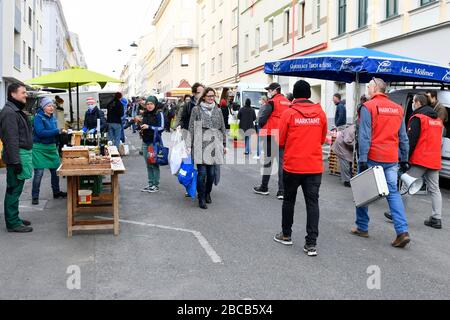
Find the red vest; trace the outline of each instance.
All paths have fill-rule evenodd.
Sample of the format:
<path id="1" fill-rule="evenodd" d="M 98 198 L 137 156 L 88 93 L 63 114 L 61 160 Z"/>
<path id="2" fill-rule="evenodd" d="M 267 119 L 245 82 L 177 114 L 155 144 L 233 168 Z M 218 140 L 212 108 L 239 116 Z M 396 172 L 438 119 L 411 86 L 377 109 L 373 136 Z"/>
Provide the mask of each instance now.
<path id="1" fill-rule="evenodd" d="M 277 95 L 273 97 L 270 101 L 272 101 L 274 105 L 274 109 L 266 124 L 264 126 L 260 132 L 260 136 L 267 136 L 272 135 L 277 137 L 279 136 L 278 131 L 280 127 L 279 123 L 281 116 L 284 111 L 288 109 L 291 104 L 291 102 L 281 94 L 277 94 Z"/>
<path id="2" fill-rule="evenodd" d="M 372 137 L 371 146 L 369 151 L 368 158 L 373 161 L 385 163 L 397 163 L 399 160 L 399 132 L 403 121 L 404 113 L 402 106 L 395 103 L 388 99 L 387 95 L 378 93 L 369 101 L 364 104 L 370 113 L 372 120 Z"/>
<path id="3" fill-rule="evenodd" d="M 300 174 L 317 174 L 324 173 L 322 147 L 325 141 L 328 127 L 327 122 L 327 118 L 320 104 L 313 104 L 299 100 L 294 102 L 290 109 L 284 113 L 280 121 L 280 146 L 284 146 L 284 170 L 291 173 Z"/>
<path id="4" fill-rule="evenodd" d="M 418 143 L 410 159 L 410 163 L 430 169 L 435 170 L 442 170 L 442 158 L 441 152 L 442 140 L 443 124 L 441 119 L 434 119 L 422 114 L 415 114 L 410 120 L 410 124 L 413 118 L 418 118 L 421 123 L 421 131 Z"/>

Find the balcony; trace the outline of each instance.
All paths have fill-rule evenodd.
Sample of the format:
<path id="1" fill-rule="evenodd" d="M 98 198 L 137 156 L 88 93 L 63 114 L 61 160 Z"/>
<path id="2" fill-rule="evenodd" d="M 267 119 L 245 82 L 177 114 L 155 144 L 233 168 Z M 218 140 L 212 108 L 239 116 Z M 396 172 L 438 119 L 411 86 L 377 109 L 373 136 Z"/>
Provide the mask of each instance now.
<path id="1" fill-rule="evenodd" d="M 194 40 L 191 38 L 182 38 L 180 39 L 174 39 L 173 42 L 173 47 L 176 48 L 193 48 L 194 46 Z"/>
<path id="2" fill-rule="evenodd" d="M 17 33 L 21 33 L 21 28 L 22 20 L 21 11 L 19 7 L 15 6 L 15 14 L 14 27 L 14 31 Z"/>
<path id="3" fill-rule="evenodd" d="M 21 55 L 19 53 L 15 52 L 14 53 L 14 68 L 15 68 L 19 71 L 20 71 L 21 61 Z"/>

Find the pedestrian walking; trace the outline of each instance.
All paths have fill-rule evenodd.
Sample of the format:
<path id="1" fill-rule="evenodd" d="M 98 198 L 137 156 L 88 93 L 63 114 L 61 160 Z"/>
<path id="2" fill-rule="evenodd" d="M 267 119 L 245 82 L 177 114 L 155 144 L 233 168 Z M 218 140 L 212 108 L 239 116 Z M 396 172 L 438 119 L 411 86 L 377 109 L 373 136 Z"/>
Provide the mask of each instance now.
<path id="1" fill-rule="evenodd" d="M 339 159 L 341 175 L 341 180 L 345 187 L 351 188 L 350 181 L 352 177 L 353 169 L 355 138 L 355 127 L 356 126 L 352 125 L 339 132 L 338 130 L 336 141 L 332 146 L 332 150 L 336 155 Z"/>
<path id="2" fill-rule="evenodd" d="M 389 100 L 386 92 L 387 84 L 381 79 L 373 77 L 368 86 L 368 95 L 370 100 L 361 107 L 359 117 L 359 173 L 364 172 L 370 167 L 379 166 L 383 167 L 390 193 L 387 200 L 392 215 L 397 236 L 392 243 L 392 247 L 403 248 L 410 242 L 409 230 L 404 205 L 398 189 L 398 162 L 400 149 L 400 168 L 404 173 L 408 168 L 408 160 L 409 146 L 405 123 L 403 118 L 404 114 L 403 107 Z M 366 238 L 369 237 L 369 222 L 368 207 L 356 208 L 356 226 L 350 231 L 354 235 Z"/>
<path id="3" fill-rule="evenodd" d="M 255 131 L 256 111 L 252 108 L 250 99 L 246 99 L 244 107 L 239 110 L 238 115 L 239 125 L 239 129 L 244 133 L 245 145 L 245 155 L 249 155 L 251 152 L 251 138 Z"/>
<path id="4" fill-rule="evenodd" d="M 122 118 L 124 114 L 124 107 L 121 101 L 122 97 L 123 97 L 121 93 L 117 92 L 114 97 L 113 101 L 110 102 L 107 107 L 108 139 L 113 142 L 113 143 L 119 150 L 121 138 L 122 124 Z"/>
<path id="5" fill-rule="evenodd" d="M 284 172 L 283 176 L 285 191 L 282 209 L 282 232 L 274 236 L 274 240 L 285 245 L 292 245 L 292 228 L 298 187 L 302 187 L 306 205 L 307 220 L 306 227 L 307 235 L 305 239 L 304 252 L 309 256 L 317 256 L 317 240 L 319 233 L 319 192 L 324 169 L 322 157 L 322 146 L 325 142 L 328 128 L 326 116 L 320 104 L 316 104 L 310 101 L 311 93 L 311 88 L 308 82 L 301 80 L 295 84 L 293 92 L 294 100 L 291 108 L 282 114 L 280 122 L 280 147 L 284 148 Z"/>
<path id="6" fill-rule="evenodd" d="M 342 96 L 338 93 L 336 93 L 333 97 L 333 103 L 334 103 L 336 107 L 335 120 L 335 126 L 338 127 L 345 126 L 347 122 L 346 106 L 344 101 L 342 100 Z"/>
<path id="7" fill-rule="evenodd" d="M 428 104 L 429 102 L 426 96 L 422 94 L 417 94 L 413 100 L 413 113 L 409 122 L 408 129 L 409 147 L 409 161 L 412 166 L 408 173 L 411 176 L 419 179 L 423 178 L 427 184 L 428 190 L 432 203 L 432 215 L 424 222 L 426 226 L 436 229 L 442 229 L 442 196 L 439 184 L 439 172 L 442 168 L 441 148 L 442 140 L 443 123 L 437 112 Z M 389 213 L 385 216 L 392 220 L 392 214 Z"/>
<path id="8" fill-rule="evenodd" d="M 192 109 L 197 105 L 200 98 L 203 94 L 205 89 L 205 86 L 199 83 L 195 83 L 192 87 L 192 96 L 190 100 L 186 103 L 182 109 L 181 118 L 180 116 L 179 126 L 180 128 L 185 130 L 189 130 L 190 121 L 192 112 Z"/>
<path id="9" fill-rule="evenodd" d="M 126 126 L 128 121 L 127 118 L 127 113 L 129 101 L 124 97 L 120 99 L 121 104 L 122 102 L 123 110 L 123 114 L 121 120 L 121 136 L 120 140 L 123 144 L 124 143 L 126 142 L 125 131 L 125 126 Z"/>
<path id="10" fill-rule="evenodd" d="M 83 127 L 82 132 L 93 134 L 97 133 L 97 121 L 100 120 L 100 133 L 106 131 L 107 125 L 105 116 L 103 111 L 98 108 L 97 101 L 92 97 L 87 97 L 86 102 L 88 109 L 85 114 Z"/>
<path id="11" fill-rule="evenodd" d="M 427 96 L 429 100 L 430 105 L 438 115 L 438 116 L 442 121 L 444 126 L 444 130 L 443 135 L 445 138 L 449 132 L 449 120 L 447 108 L 438 100 L 438 92 L 435 90 L 431 90 L 427 91 Z"/>
<path id="12" fill-rule="evenodd" d="M 267 88 L 269 100 L 268 104 L 264 109 L 260 111 L 259 118 L 259 122 L 260 130 L 259 134 L 263 142 L 265 152 L 264 171 L 261 185 L 253 189 L 256 194 L 270 195 L 268 185 L 270 180 L 272 168 L 275 159 L 278 161 L 278 187 L 277 198 L 282 201 L 284 196 L 283 175 L 283 150 L 279 148 L 279 121 L 283 112 L 287 110 L 292 103 L 281 94 L 281 86 L 277 83 L 272 83 Z"/>
<path id="13" fill-rule="evenodd" d="M 228 107 L 227 102 L 225 99 L 222 99 L 220 102 L 219 106 L 222 112 L 225 124 L 225 128 L 228 130 L 230 129 L 229 118 L 230 115 L 230 111 Z"/>
<path id="14" fill-rule="evenodd" d="M 3 151 L 2 160 L 7 166 L 6 189 L 4 204 L 4 212 L 6 225 L 8 232 L 26 233 L 34 231 L 30 222 L 19 217 L 19 200 L 23 190 L 25 180 L 32 178 L 32 152 L 33 142 L 31 125 L 27 116 L 24 112 L 27 100 L 27 95 L 25 86 L 21 84 L 11 84 L 7 90 L 7 101 L 0 113 L 0 138 L 3 144 Z"/>
<path id="15" fill-rule="evenodd" d="M 211 193 L 215 179 L 216 166 L 223 164 L 224 158 L 226 151 L 226 133 L 225 124 L 221 110 L 217 106 L 216 99 L 216 91 L 212 88 L 206 88 L 198 101 L 197 107 L 193 107 L 189 127 L 191 145 L 187 147 L 191 149 L 193 159 L 198 171 L 197 186 L 199 205 L 200 209 L 208 209 L 207 205 L 212 203 Z"/>
<path id="16" fill-rule="evenodd" d="M 40 103 L 40 108 L 34 118 L 33 143 L 33 150 L 32 154 L 34 173 L 32 188 L 32 205 L 38 205 L 39 203 L 40 188 L 45 169 L 49 170 L 51 174 L 51 185 L 54 199 L 67 198 L 67 193 L 61 191 L 60 188 L 59 178 L 57 174 L 57 170 L 60 165 L 60 158 L 57 145 L 60 133 L 65 133 L 65 130 L 58 128 L 56 117 L 54 116 L 55 106 L 50 98 L 43 98 Z"/>
<path id="17" fill-rule="evenodd" d="M 160 168 L 158 164 L 153 164 L 149 163 L 149 147 L 153 147 L 154 145 L 155 134 L 161 134 L 164 130 L 164 120 L 163 113 L 158 111 L 158 99 L 154 96 L 149 96 L 146 100 L 146 109 L 143 115 L 139 128 L 141 132 L 143 142 L 142 145 L 142 151 L 147 168 L 148 178 L 148 186 L 140 190 L 143 192 L 154 193 L 159 192 L 160 182 Z"/>

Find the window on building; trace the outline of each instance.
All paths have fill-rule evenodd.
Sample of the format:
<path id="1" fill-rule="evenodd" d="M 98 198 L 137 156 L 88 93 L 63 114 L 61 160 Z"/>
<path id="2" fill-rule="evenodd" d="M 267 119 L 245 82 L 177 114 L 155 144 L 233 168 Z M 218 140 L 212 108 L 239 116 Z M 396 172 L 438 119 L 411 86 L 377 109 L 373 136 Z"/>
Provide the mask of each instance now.
<path id="1" fill-rule="evenodd" d="M 26 11 L 27 13 L 27 5 L 26 0 L 23 0 L 23 12 L 22 10 L 23 18 L 24 22 L 28 21 L 26 20 L 27 18 Z"/>
<path id="2" fill-rule="evenodd" d="M 233 46 L 232 49 L 232 64 L 233 66 L 237 64 L 238 62 L 238 48 L 237 46 Z"/>
<path id="3" fill-rule="evenodd" d="M 219 23 L 219 31 L 218 29 L 219 34 L 219 38 L 220 40 L 223 36 L 223 20 L 220 20 Z"/>
<path id="4" fill-rule="evenodd" d="M 258 55 L 260 54 L 260 37 L 261 39 L 260 27 L 257 27 L 255 33 L 255 54 Z"/>
<path id="5" fill-rule="evenodd" d="M 201 16 L 202 22 L 204 22 L 206 18 L 205 9 L 207 7 L 203 6 L 201 9 Z"/>
<path id="6" fill-rule="evenodd" d="M 186 67 L 189 66 L 189 54 L 183 53 L 185 54 L 181 54 L 181 65 L 182 67 Z"/>
<path id="7" fill-rule="evenodd" d="M 438 0 L 420 0 L 420 4 L 421 6 L 426 5 L 433 2 L 435 2 Z"/>
<path id="8" fill-rule="evenodd" d="M 248 61 L 249 59 L 250 54 L 249 50 L 250 52 L 249 43 L 249 34 L 246 34 L 244 40 L 244 57 L 245 61 Z"/>
<path id="9" fill-rule="evenodd" d="M 358 0 L 358 27 L 361 28 L 367 26 L 368 18 L 368 0 Z"/>
<path id="10" fill-rule="evenodd" d="M 204 51 L 206 47 L 206 36 L 205 34 L 201 36 L 201 48 L 202 46 L 201 50 Z"/>
<path id="11" fill-rule="evenodd" d="M 28 47 L 28 67 L 31 68 L 32 66 L 32 51 L 31 47 Z"/>
<path id="12" fill-rule="evenodd" d="M 204 62 L 201 66 L 201 77 L 203 81 L 206 77 L 206 65 Z"/>
<path id="13" fill-rule="evenodd" d="M 273 19 L 272 19 L 268 21 L 268 42 L 269 50 L 273 49 L 274 45 L 274 23 Z"/>
<path id="14" fill-rule="evenodd" d="M 398 0 L 386 0 L 386 18 L 388 18 L 399 15 L 398 14 Z"/>
<path id="15" fill-rule="evenodd" d="M 213 44 L 215 41 L 215 26 L 213 26 L 212 29 L 211 37 L 212 41 Z"/>
<path id="16" fill-rule="evenodd" d="M 223 70 L 223 54 L 221 54 L 223 53 L 219 54 L 218 59 L 218 72 L 222 72 Z"/>
<path id="17" fill-rule="evenodd" d="M 299 37 L 304 37 L 305 33 L 305 1 L 303 1 L 299 3 L 298 16 L 298 23 Z"/>
<path id="18" fill-rule="evenodd" d="M 212 12 L 214 12 L 216 8 L 215 1 L 216 0 L 211 0 L 211 4 Z"/>
<path id="19" fill-rule="evenodd" d="M 345 0 L 339 0 L 338 13 L 338 35 L 340 35 L 346 32 L 346 17 L 347 5 L 347 1 Z"/>
<path id="20" fill-rule="evenodd" d="M 27 48 L 26 43 L 27 42 L 23 41 L 23 48 L 22 52 L 23 58 L 23 63 L 25 66 L 27 61 L 26 58 L 26 52 Z"/>
<path id="21" fill-rule="evenodd" d="M 215 71 L 215 65 L 216 61 L 215 58 L 212 58 L 211 61 L 211 74 L 214 75 Z"/>
<path id="22" fill-rule="evenodd" d="M 313 30 L 316 31 L 320 29 L 321 10 L 321 1 L 319 0 L 314 0 L 313 13 Z"/>
<path id="23" fill-rule="evenodd" d="M 40 42 L 42 45 L 43 41 L 43 27 L 41 26 L 39 26 L 39 34 Z"/>
<path id="24" fill-rule="evenodd" d="M 238 25 L 238 8 L 235 8 L 232 12 L 232 27 L 233 29 L 237 27 Z"/>
<path id="25" fill-rule="evenodd" d="M 289 42 L 290 26 L 290 11 L 288 10 L 284 12 L 284 22 L 283 35 L 283 39 L 284 43 L 288 43 Z"/>
<path id="26" fill-rule="evenodd" d="M 32 19 L 33 15 L 32 10 L 29 6 L 28 10 L 29 8 L 28 13 L 28 22 L 30 29 L 32 26 Z"/>

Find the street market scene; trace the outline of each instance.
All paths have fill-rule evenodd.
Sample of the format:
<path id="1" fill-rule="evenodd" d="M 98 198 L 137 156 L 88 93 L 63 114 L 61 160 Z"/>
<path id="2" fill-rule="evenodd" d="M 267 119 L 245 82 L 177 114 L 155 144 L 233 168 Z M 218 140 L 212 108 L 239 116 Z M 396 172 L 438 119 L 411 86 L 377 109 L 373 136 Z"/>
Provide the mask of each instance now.
<path id="1" fill-rule="evenodd" d="M 0 300 L 418 300 L 450 300 L 450 222 L 450 45 L 450 1 L 446 0 L 291 0 L 278 1 L 210 0 L 130 0 L 126 2 L 101 0 L 0 0 L 0 255 Z"/>

